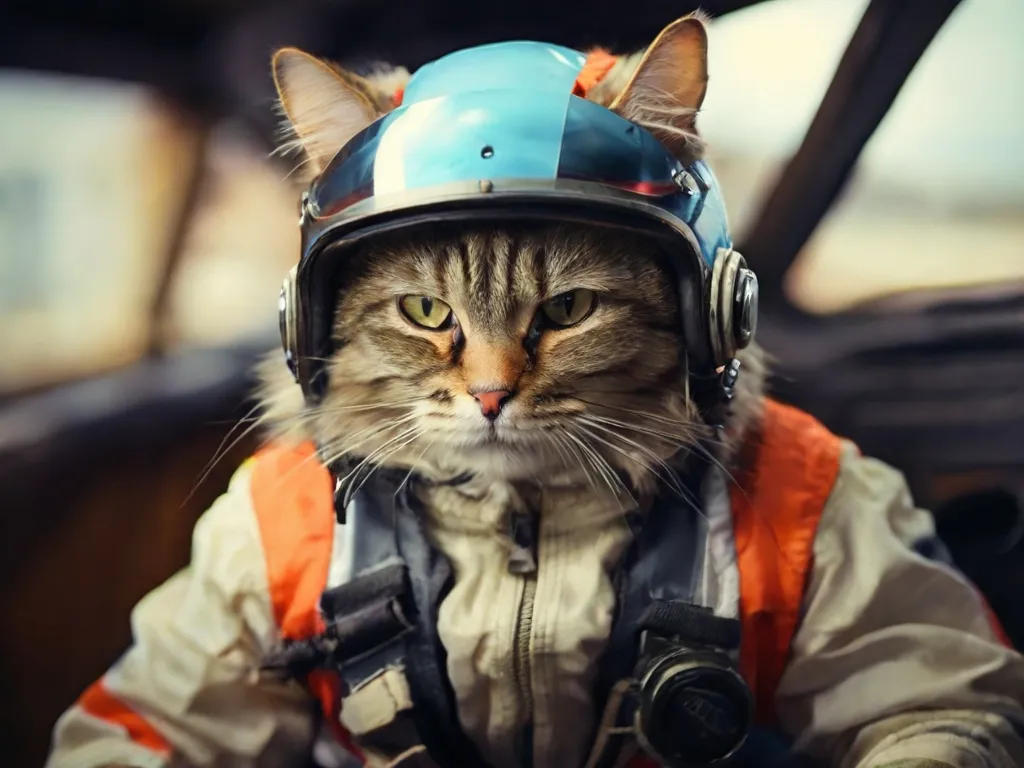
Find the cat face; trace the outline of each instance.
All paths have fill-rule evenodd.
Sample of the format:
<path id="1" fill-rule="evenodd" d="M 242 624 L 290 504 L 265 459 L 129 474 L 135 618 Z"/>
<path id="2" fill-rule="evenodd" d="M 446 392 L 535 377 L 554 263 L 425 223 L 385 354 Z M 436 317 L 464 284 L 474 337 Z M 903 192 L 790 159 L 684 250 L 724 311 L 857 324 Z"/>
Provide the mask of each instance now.
<path id="1" fill-rule="evenodd" d="M 705 429 L 686 395 L 685 363 L 676 292 L 653 244 L 622 233 L 570 227 L 476 229 L 375 239 L 347 270 L 335 320 L 335 354 L 327 361 L 329 389 L 322 403 L 312 411 L 295 403 L 297 386 L 268 384 L 264 405 L 270 419 L 286 426 L 301 424 L 303 435 L 315 438 L 328 460 L 354 456 L 367 465 L 399 465 L 454 475 L 470 472 L 492 478 L 550 479 L 572 474 L 610 487 L 624 475 L 635 487 L 654 481 L 666 458 L 695 443 Z M 689 16 L 669 25 L 644 53 L 619 58 L 603 81 L 586 96 L 649 130 L 685 164 L 697 159 L 702 148 L 693 123 L 706 91 L 706 34 L 701 17 Z M 384 71 L 363 79 L 291 48 L 275 55 L 274 73 L 293 146 L 302 152 L 311 175 L 318 174 L 349 139 L 387 111 L 391 93 L 403 84 L 404 70 Z"/>
<path id="2" fill-rule="evenodd" d="M 469 471 L 492 477 L 543 477 L 587 468 L 594 474 L 610 466 L 629 476 L 646 472 L 697 436 L 693 417 L 685 402 L 685 377 L 676 293 L 653 245 L 618 233 L 560 227 L 518 231 L 478 230 L 378 243 L 362 256 L 342 294 L 335 330 L 337 350 L 329 364 L 329 387 L 315 424 L 326 454 L 378 454 L 379 461 L 412 465 L 425 462 L 455 472 Z"/>

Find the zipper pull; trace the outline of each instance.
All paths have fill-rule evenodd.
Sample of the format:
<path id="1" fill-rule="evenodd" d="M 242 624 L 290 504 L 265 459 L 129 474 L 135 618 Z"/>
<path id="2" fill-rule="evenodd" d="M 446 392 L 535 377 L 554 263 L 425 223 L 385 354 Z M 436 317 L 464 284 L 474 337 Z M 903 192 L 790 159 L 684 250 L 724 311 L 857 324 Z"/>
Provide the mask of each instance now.
<path id="1" fill-rule="evenodd" d="M 517 510 L 511 514 L 509 519 L 510 535 L 513 545 L 508 561 L 508 573 L 515 575 L 522 575 L 535 573 L 537 569 L 536 544 L 537 534 L 537 515 L 529 511 Z"/>

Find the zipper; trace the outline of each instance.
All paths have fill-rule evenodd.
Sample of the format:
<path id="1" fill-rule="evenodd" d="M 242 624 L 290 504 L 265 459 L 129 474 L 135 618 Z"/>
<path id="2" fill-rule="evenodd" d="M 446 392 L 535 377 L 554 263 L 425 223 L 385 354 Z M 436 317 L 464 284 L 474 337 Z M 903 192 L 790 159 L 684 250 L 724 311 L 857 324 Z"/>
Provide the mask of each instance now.
<path id="1" fill-rule="evenodd" d="M 520 734 L 517 749 L 520 765 L 527 768 L 533 765 L 533 714 L 531 642 L 534 606 L 537 586 L 537 516 L 528 512 L 516 512 L 510 518 L 510 533 L 514 547 L 509 557 L 508 568 L 510 574 L 521 576 L 522 588 L 515 630 L 515 642 L 513 660 L 513 676 L 519 692 L 521 709 L 525 712 L 526 722 Z"/>
<path id="2" fill-rule="evenodd" d="M 524 576 L 522 596 L 516 630 L 516 643 L 513 664 L 513 671 L 518 685 L 521 705 L 525 712 L 526 722 L 519 739 L 520 765 L 526 768 L 533 765 L 533 701 L 531 680 L 532 668 L 530 649 L 534 602 L 537 582 L 535 573 Z"/>

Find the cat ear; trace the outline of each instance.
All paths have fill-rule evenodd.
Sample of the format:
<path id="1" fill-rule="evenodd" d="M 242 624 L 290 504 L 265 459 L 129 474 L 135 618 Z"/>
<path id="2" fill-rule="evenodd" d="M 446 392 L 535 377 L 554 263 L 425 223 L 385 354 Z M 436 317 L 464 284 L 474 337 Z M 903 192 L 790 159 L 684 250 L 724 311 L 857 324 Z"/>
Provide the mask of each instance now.
<path id="1" fill-rule="evenodd" d="M 708 82 L 706 17 L 694 14 L 675 21 L 663 30 L 647 50 L 628 83 L 612 104 L 611 109 L 622 116 L 650 130 L 676 155 L 694 155 L 699 153 L 701 144 L 696 132 L 695 118 L 704 100 Z"/>
<path id="2" fill-rule="evenodd" d="M 335 68 L 331 65 L 295 48 L 282 48 L 275 53 L 272 63 L 273 76 L 289 131 L 294 138 L 281 149 L 301 148 L 305 152 L 313 174 L 319 174 L 336 154 L 350 139 L 380 116 L 380 111 L 370 87 L 362 78 Z"/>

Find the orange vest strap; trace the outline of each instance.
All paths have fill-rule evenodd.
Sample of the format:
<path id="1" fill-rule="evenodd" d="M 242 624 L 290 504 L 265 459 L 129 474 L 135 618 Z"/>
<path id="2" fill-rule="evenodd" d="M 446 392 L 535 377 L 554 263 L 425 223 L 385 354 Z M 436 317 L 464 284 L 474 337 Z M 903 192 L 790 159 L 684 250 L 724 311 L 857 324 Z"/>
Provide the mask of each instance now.
<path id="1" fill-rule="evenodd" d="M 757 722 L 771 724 L 775 720 L 774 695 L 789 658 L 791 641 L 798 625 L 808 577 L 813 564 L 812 549 L 820 517 L 838 475 L 842 441 L 806 413 L 767 399 L 750 470 L 732 490 L 733 523 L 739 574 L 739 606 L 742 629 L 740 669 L 755 695 Z"/>
<path id="2" fill-rule="evenodd" d="M 108 690 L 101 679 L 92 684 L 81 696 L 77 702 L 79 707 L 88 714 L 123 729 L 132 742 L 162 756 L 169 756 L 172 751 L 171 746 L 153 725 L 115 696 Z"/>
<path id="3" fill-rule="evenodd" d="M 305 639 L 321 630 L 318 609 L 319 599 L 326 585 L 332 550 L 335 523 L 330 475 L 319 461 L 313 444 L 308 443 L 295 447 L 271 446 L 257 453 L 251 474 L 251 493 L 265 557 L 268 581 L 275 619 L 283 637 L 289 639 Z"/>
<path id="4" fill-rule="evenodd" d="M 1010 649 L 1014 649 L 1014 645 L 994 610 L 991 607 L 983 593 L 976 586 L 975 589 L 996 640 L 1005 647 Z"/>
<path id="5" fill-rule="evenodd" d="M 283 639 L 304 640 L 324 630 L 324 625 L 318 609 L 320 597 L 326 587 L 333 546 L 335 523 L 332 482 L 329 473 L 319 460 L 312 442 L 296 446 L 272 445 L 255 455 L 251 478 L 251 493 L 265 557 L 270 595 L 277 625 Z M 345 747 L 358 756 L 359 752 L 340 723 L 341 681 L 335 673 L 315 670 L 306 681 L 307 687 L 320 704 L 328 724 L 335 736 Z"/>
<path id="6" fill-rule="evenodd" d="M 575 96 L 586 98 L 590 90 L 597 86 L 609 72 L 618 60 L 616 56 L 603 49 L 595 49 L 588 54 L 584 64 L 577 76 L 572 92 Z"/>

